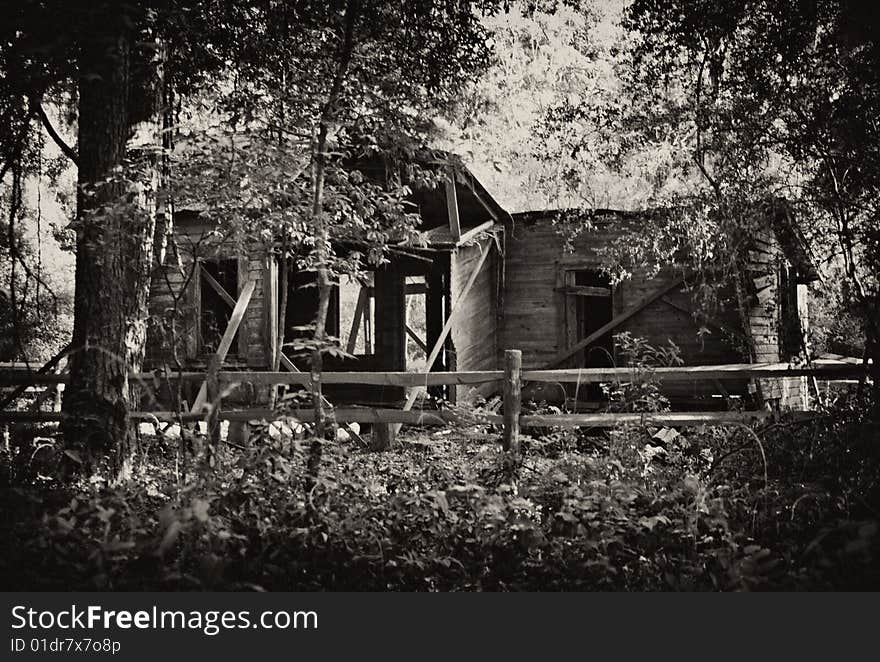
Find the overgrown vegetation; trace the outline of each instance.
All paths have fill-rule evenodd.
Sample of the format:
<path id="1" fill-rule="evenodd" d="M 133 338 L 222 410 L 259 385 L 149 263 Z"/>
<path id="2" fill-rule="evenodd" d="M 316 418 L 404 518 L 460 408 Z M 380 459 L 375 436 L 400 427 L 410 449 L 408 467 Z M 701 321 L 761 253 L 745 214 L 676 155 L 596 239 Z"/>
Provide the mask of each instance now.
<path id="1" fill-rule="evenodd" d="M 69 299 L 43 280 L 41 203 L 26 192 L 34 179 L 68 200 L 57 227 L 77 249 L 76 318 L 69 385 L 64 399 L 68 437 L 15 427 L 0 449 L 0 574 L 5 588 L 152 589 L 664 589 L 877 588 L 880 460 L 876 446 L 880 366 L 880 238 L 877 231 L 877 42 L 872 13 L 847 0 L 706 3 L 663 0 L 610 3 L 624 21 L 613 27 L 595 2 L 387 2 L 383 0 L 199 3 L 25 2 L 0 23 L 0 207 L 0 359 L 47 358 L 67 343 Z M 570 206 L 571 234 L 591 231 L 594 208 L 622 200 L 635 207 L 662 209 L 604 254 L 609 272 L 625 278 L 631 265 L 660 267 L 684 255 L 696 271 L 737 274 L 755 231 L 764 226 L 766 200 L 787 197 L 828 278 L 813 322 L 815 347 L 873 358 L 874 407 L 862 392 L 824 400 L 812 420 L 780 418 L 762 427 L 587 430 L 533 429 L 513 482 L 490 426 L 410 431 L 394 451 L 377 455 L 326 434 L 322 421 L 307 439 L 265 427 L 244 447 L 212 446 L 202 434 L 133 438 L 128 372 L 141 366 L 148 322 L 159 328 L 177 371 L 181 298 L 159 319 L 147 319 L 153 269 L 180 260 L 172 225 L 159 209 L 194 204 L 222 237 L 242 249 L 260 243 L 281 260 L 281 309 L 286 311 L 287 263 L 314 274 L 320 296 L 310 340 L 301 342 L 319 371 L 323 353 L 342 352 L 325 330 L 330 287 L 424 241 L 408 195 L 440 178 L 450 159 L 433 151 L 445 125 L 453 147 L 515 189 L 512 207 Z M 654 413 L 668 409 L 653 368 L 679 362 L 676 347 L 657 349 L 626 335 L 618 340 L 634 377 L 604 390 L 610 411 Z M 204 255 L 192 250 L 188 280 Z M 59 181 L 77 167 L 77 188 Z M 113 458 L 112 471 L 89 458 Z M 44 163 L 49 138 L 56 154 Z"/>
<path id="2" fill-rule="evenodd" d="M 782 418 L 761 428 L 693 428 L 677 431 L 635 427 L 608 431 L 548 429 L 526 439 L 519 479 L 507 484 L 497 435 L 491 428 L 412 429 L 391 452 L 371 453 L 350 441 L 324 444 L 324 472 L 308 493 L 306 441 L 266 426 L 258 430 L 246 449 L 210 446 L 200 435 L 184 432 L 191 458 L 184 464 L 177 444 L 149 437 L 134 480 L 112 488 L 99 476 L 69 484 L 57 478 L 63 452 L 46 437 L 11 445 L 3 454 L 0 576 L 6 589 L 235 590 L 691 590 L 866 589 L 880 587 L 878 517 L 880 510 L 880 451 L 876 445 L 877 425 L 865 419 L 866 403 L 851 395 L 830 403 L 807 422 Z"/>

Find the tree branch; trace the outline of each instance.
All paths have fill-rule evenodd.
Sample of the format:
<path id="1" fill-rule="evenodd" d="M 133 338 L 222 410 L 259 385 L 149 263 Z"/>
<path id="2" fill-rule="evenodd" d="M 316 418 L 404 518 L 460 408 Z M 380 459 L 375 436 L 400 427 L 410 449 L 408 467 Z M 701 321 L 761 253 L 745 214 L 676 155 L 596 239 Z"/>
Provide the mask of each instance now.
<path id="1" fill-rule="evenodd" d="M 704 53 L 697 75 L 695 97 L 695 119 L 696 143 L 694 157 L 694 161 L 700 172 L 713 189 L 715 194 L 718 199 L 722 199 L 722 191 L 720 185 L 709 173 L 705 165 L 705 155 L 702 142 L 702 127 L 701 123 L 702 105 L 702 96 L 703 78 L 706 62 L 707 55 Z M 708 51 L 708 43 L 706 47 Z"/>
<path id="2" fill-rule="evenodd" d="M 77 153 L 68 145 L 64 141 L 56 131 L 45 112 L 39 100 L 35 98 L 30 99 L 34 111 L 40 119 L 43 126 L 48 134 L 61 150 L 63 154 L 67 156 L 75 165 L 79 166 Z"/>
<path id="3" fill-rule="evenodd" d="M 325 137 L 327 130 L 326 126 L 331 118 L 345 79 L 353 55 L 354 45 L 354 32 L 359 10 L 359 3 L 355 0 L 349 0 L 346 7 L 343 42 L 340 48 L 339 63 L 327 99 L 320 116 L 320 128 Z"/>

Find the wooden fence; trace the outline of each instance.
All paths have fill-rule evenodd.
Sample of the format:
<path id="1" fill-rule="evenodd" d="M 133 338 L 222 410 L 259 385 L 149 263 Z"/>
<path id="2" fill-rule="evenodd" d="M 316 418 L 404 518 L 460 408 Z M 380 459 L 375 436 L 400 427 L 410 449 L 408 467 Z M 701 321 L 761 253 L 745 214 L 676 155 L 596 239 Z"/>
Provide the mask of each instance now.
<path id="1" fill-rule="evenodd" d="M 320 375 L 322 384 L 353 384 L 407 387 L 411 389 L 409 403 L 417 391 L 434 385 L 466 385 L 499 382 L 503 400 L 502 414 L 477 412 L 469 414 L 454 410 L 428 410 L 345 406 L 332 408 L 332 416 L 339 423 L 403 424 L 418 425 L 461 423 L 483 423 L 503 426 L 503 444 L 506 449 L 516 449 L 520 427 L 613 427 L 621 425 L 659 425 L 672 426 L 706 424 L 724 425 L 748 423 L 767 417 L 771 413 L 763 410 L 636 413 L 589 413 L 523 414 L 521 393 L 523 382 L 579 383 L 624 382 L 639 378 L 640 373 L 630 367 L 544 370 L 522 370 L 520 350 L 507 350 L 503 370 L 416 373 L 406 372 L 327 372 Z M 817 360 L 810 365 L 770 364 L 735 364 L 652 368 L 640 375 L 662 382 L 671 381 L 760 379 L 804 376 L 828 380 L 864 378 L 865 366 L 851 359 Z M 312 386 L 312 374 L 293 372 L 189 372 L 165 374 L 158 372 L 131 373 L 130 379 L 149 387 L 156 386 L 164 379 L 202 382 L 202 391 L 209 378 L 215 378 L 220 388 L 235 384 Z M 269 409 L 223 410 L 221 398 L 217 398 L 213 406 L 182 413 L 170 411 L 131 412 L 132 420 L 186 422 L 206 420 L 210 412 L 214 419 L 239 422 L 286 419 L 307 423 L 314 421 L 314 409 L 273 410 Z M 17 370 L 0 372 L 0 386 L 55 385 L 68 381 L 67 375 L 47 372 L 24 372 Z M 49 422 L 62 420 L 61 412 L 26 411 L 0 411 L 0 421 Z"/>

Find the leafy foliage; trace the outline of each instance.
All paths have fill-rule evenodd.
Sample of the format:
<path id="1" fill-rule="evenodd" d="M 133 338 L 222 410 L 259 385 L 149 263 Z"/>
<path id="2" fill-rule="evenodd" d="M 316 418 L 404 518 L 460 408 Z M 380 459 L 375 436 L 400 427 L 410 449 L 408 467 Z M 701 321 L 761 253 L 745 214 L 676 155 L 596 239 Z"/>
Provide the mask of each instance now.
<path id="1" fill-rule="evenodd" d="M 764 429 L 693 428 L 659 443 L 637 428 L 614 430 L 605 435 L 573 432 L 529 441 L 517 484 L 495 483 L 503 458 L 495 435 L 478 429 L 459 429 L 451 435 L 414 431 L 392 452 L 377 454 L 343 443 L 325 443 L 328 467 L 307 496 L 298 487 L 306 479 L 303 441 L 263 427 L 244 451 L 201 449 L 194 473 L 183 483 L 175 473 L 175 452 L 160 441 L 134 483 L 113 489 L 94 482 L 35 493 L 25 474 L 7 478 L 16 484 L 4 489 L 0 570 L 8 588 L 196 589 L 513 590 L 714 590 L 876 588 L 880 543 L 874 512 L 880 503 L 880 458 L 872 441 L 877 432 L 863 416 L 864 403 L 849 399 L 805 422 L 781 420 Z"/>
<path id="2" fill-rule="evenodd" d="M 697 263 L 736 272 L 735 262 L 756 231 L 767 225 L 763 207 L 769 199 L 785 198 L 793 207 L 797 225 L 812 247 L 818 263 L 843 276 L 848 298 L 871 348 L 878 331 L 875 240 L 876 168 L 877 47 L 876 10 L 863 3 L 838 0 L 817 2 L 636 2 L 625 7 L 621 43 L 610 52 L 619 84 L 616 97 L 574 103 L 561 102 L 546 115 L 545 129 L 562 140 L 561 152 L 601 153 L 600 160 L 625 175 L 643 161 L 652 165 L 651 196 L 642 203 L 672 211 L 649 218 L 649 224 L 622 253 L 661 265 L 677 254 Z"/>
<path id="3" fill-rule="evenodd" d="M 660 382 L 655 373 L 656 367 L 669 367 L 683 364 L 680 350 L 670 339 L 667 347 L 653 347 L 645 339 L 634 336 L 629 332 L 615 334 L 614 339 L 622 361 L 632 370 L 630 379 L 602 385 L 609 403 L 609 410 L 614 411 L 649 412 L 669 411 L 669 400 L 662 394 Z"/>

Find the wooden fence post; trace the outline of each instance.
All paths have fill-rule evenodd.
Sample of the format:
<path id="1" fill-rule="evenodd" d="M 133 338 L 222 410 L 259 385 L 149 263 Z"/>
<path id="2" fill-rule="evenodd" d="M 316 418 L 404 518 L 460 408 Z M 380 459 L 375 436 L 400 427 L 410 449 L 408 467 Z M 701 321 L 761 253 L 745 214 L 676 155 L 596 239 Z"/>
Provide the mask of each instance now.
<path id="1" fill-rule="evenodd" d="M 522 399 L 521 394 L 522 352 L 518 350 L 505 350 L 505 356 L 503 390 L 503 434 L 502 443 L 504 451 L 509 451 L 516 458 L 519 453 L 519 437 L 521 406 Z"/>
<path id="2" fill-rule="evenodd" d="M 207 403 L 210 408 L 206 421 L 206 432 L 211 444 L 216 448 L 220 445 L 220 433 L 221 393 L 218 378 L 218 374 L 221 362 L 220 357 L 216 354 L 210 359 L 205 383 Z"/>

